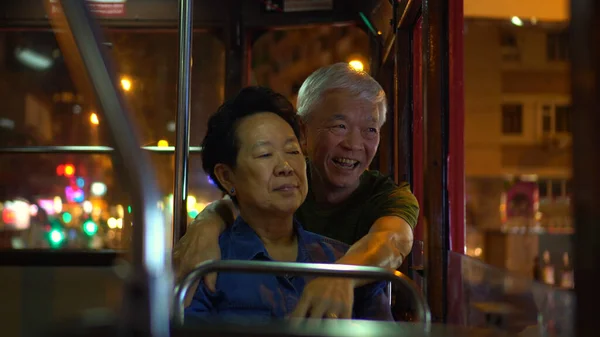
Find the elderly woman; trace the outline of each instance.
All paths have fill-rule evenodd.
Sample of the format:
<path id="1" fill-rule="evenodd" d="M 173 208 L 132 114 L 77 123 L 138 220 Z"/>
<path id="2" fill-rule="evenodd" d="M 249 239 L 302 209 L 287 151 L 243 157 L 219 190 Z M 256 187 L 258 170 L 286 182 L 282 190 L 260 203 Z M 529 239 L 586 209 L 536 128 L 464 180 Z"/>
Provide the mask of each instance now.
<path id="1" fill-rule="evenodd" d="M 294 220 L 294 214 L 306 198 L 308 189 L 306 171 L 306 162 L 299 143 L 299 127 L 292 104 L 282 96 L 265 88 L 251 87 L 242 90 L 235 98 L 225 102 L 210 119 L 207 133 L 202 145 L 203 168 L 224 192 L 228 194 L 238 206 L 240 216 L 218 237 L 222 259 L 240 260 L 281 261 L 312 263 L 333 263 L 344 254 L 348 247 L 342 243 L 304 230 L 300 224 Z M 189 316 L 207 316 L 234 317 L 283 318 L 293 311 L 307 281 L 304 277 L 279 277 L 271 275 L 220 273 L 216 283 L 216 292 L 212 292 L 201 282 L 185 312 Z M 381 282 L 371 286 L 356 288 L 354 309 L 344 316 L 362 319 L 391 319 L 391 314 Z M 335 318 L 337 315 L 326 312 L 313 312 L 315 316 Z"/>

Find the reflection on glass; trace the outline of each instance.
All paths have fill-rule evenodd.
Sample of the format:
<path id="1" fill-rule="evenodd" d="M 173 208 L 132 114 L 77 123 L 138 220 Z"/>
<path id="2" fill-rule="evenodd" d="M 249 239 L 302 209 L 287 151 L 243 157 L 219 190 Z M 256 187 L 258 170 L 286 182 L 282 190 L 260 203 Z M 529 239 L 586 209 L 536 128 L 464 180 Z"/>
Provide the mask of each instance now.
<path id="1" fill-rule="evenodd" d="M 471 327 L 490 328 L 500 332 L 514 334 L 525 330 L 532 331 L 534 336 L 572 336 L 573 301 L 574 293 L 555 288 L 539 283 L 532 282 L 529 278 L 517 276 L 485 264 L 478 260 L 455 253 L 449 253 L 448 258 L 449 289 L 448 294 L 449 307 L 454 309 L 449 313 L 452 321 Z"/>

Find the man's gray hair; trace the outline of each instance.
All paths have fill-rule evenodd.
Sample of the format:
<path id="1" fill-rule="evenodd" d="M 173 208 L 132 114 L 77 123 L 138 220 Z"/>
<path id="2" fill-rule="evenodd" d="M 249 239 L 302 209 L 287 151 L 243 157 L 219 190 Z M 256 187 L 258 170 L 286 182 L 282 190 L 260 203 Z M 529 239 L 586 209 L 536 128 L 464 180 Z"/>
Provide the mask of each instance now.
<path id="1" fill-rule="evenodd" d="M 338 63 L 320 68 L 311 74 L 304 82 L 299 90 L 297 101 L 297 106 L 298 114 L 305 122 L 309 120 L 311 114 L 325 93 L 334 90 L 342 90 L 346 91 L 353 97 L 358 97 L 367 100 L 376 105 L 379 115 L 379 122 L 381 126 L 385 123 L 387 110 L 387 102 L 385 93 L 379 83 L 366 72 L 356 70 L 347 63 Z"/>

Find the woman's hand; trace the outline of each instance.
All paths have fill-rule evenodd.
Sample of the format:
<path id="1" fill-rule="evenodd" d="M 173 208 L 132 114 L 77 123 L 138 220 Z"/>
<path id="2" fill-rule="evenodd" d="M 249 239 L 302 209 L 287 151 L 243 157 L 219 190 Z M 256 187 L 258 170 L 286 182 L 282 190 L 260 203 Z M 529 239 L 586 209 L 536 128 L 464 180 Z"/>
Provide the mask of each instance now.
<path id="1" fill-rule="evenodd" d="M 296 318 L 336 318 L 351 319 L 354 297 L 354 289 L 355 285 L 353 279 L 339 278 L 323 278 L 316 278 L 308 283 L 305 287 L 301 297 L 295 309 L 289 317 Z"/>

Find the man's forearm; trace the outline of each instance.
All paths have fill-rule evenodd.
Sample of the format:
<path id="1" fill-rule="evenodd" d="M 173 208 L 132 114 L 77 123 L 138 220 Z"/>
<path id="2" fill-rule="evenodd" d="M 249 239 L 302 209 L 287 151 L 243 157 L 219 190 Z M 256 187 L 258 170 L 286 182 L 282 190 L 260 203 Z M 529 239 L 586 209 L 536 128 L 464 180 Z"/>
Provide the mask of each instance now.
<path id="1" fill-rule="evenodd" d="M 214 249 L 211 245 L 218 241 L 220 234 L 225 230 L 227 226 L 233 224 L 234 214 L 234 208 L 231 200 L 223 199 L 214 202 L 207 206 L 189 225 L 186 233 L 173 248 L 173 266 L 177 274 L 178 279 L 182 277 L 199 263 L 207 259 L 212 259 L 215 254 Z M 206 252 L 213 252 L 213 256 L 212 254 Z"/>
<path id="2" fill-rule="evenodd" d="M 232 224 L 235 218 L 232 201 L 228 199 L 220 199 L 222 200 L 217 200 L 208 205 L 203 211 L 199 213 L 196 217 L 190 224 L 190 226 L 201 226 L 206 223 L 206 224 L 210 223 L 212 226 L 217 225 L 215 229 L 217 229 L 219 234 L 223 232 L 226 228 Z"/>
<path id="3" fill-rule="evenodd" d="M 398 268 L 412 247 L 412 240 L 402 240 L 398 238 L 392 238 L 398 234 L 390 232 L 379 232 L 375 233 L 371 233 L 367 235 L 350 247 L 347 253 L 336 262 L 340 264 L 345 264 L 371 266 L 394 269 Z"/>
<path id="4" fill-rule="evenodd" d="M 352 245 L 346 254 L 335 263 L 342 264 L 372 266 L 392 269 L 396 269 L 401 265 L 403 260 L 411 251 L 413 242 L 412 229 L 410 232 L 404 231 L 375 231 L 368 234 Z M 356 287 L 370 282 L 369 280 L 358 280 Z"/>

